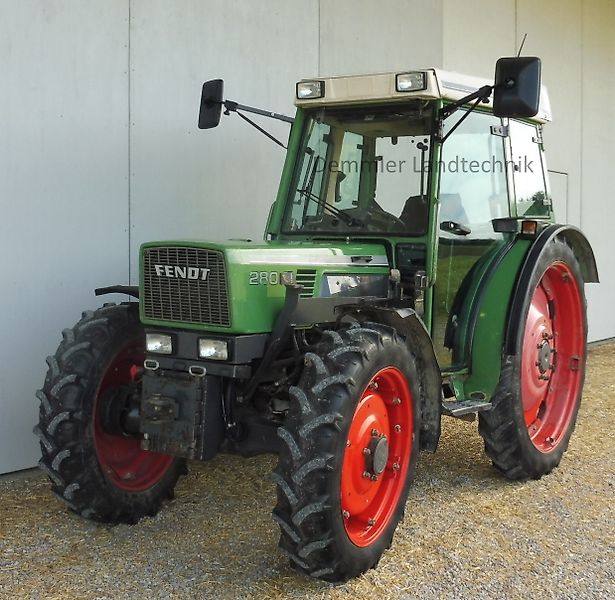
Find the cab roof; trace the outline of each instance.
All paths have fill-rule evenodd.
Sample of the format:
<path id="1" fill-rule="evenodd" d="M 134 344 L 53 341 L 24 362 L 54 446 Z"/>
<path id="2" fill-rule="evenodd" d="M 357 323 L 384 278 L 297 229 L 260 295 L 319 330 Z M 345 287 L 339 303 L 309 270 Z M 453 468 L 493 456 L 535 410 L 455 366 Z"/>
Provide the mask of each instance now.
<path id="1" fill-rule="evenodd" d="M 316 81 L 324 82 L 324 96 L 320 98 L 296 99 L 294 104 L 299 107 L 308 107 L 338 105 L 352 105 L 369 103 L 396 102 L 413 99 L 456 101 L 486 85 L 493 85 L 493 80 L 480 78 L 434 68 L 411 71 L 403 71 L 347 76 L 324 77 L 300 80 L 301 82 Z M 414 91 L 396 91 L 396 75 L 410 72 L 425 72 L 425 89 Z M 541 86 L 539 113 L 529 120 L 542 123 L 552 120 L 550 103 L 546 86 Z M 488 103 L 483 105 L 492 107 L 492 96 Z"/>

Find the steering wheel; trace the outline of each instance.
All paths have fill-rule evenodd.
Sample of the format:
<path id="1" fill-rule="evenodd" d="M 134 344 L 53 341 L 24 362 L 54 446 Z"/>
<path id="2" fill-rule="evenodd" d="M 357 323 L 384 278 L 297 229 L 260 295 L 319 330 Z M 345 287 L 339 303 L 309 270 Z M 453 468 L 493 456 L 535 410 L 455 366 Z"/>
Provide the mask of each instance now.
<path id="1" fill-rule="evenodd" d="M 368 222 L 374 222 L 386 226 L 387 230 L 392 230 L 395 226 L 399 226 L 404 229 L 406 228 L 406 224 L 398 217 L 386 211 L 374 202 L 373 204 L 369 206 L 365 212 L 367 217 L 369 218 Z"/>

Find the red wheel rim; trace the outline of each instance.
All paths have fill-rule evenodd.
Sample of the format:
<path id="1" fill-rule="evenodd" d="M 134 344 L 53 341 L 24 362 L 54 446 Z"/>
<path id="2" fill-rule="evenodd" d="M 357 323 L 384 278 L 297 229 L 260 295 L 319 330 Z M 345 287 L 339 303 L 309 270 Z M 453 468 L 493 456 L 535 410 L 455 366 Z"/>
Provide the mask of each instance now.
<path id="1" fill-rule="evenodd" d="M 376 373 L 362 394 L 355 411 L 349 430 L 342 466 L 340 495 L 343 521 L 347 535 L 354 544 L 361 547 L 369 546 L 382 534 L 394 515 L 404 487 L 411 462 L 414 434 L 413 401 L 409 386 L 403 374 L 396 367 L 387 367 Z"/>
<path id="2" fill-rule="evenodd" d="M 124 491 L 136 493 L 149 489 L 162 479 L 174 460 L 173 456 L 141 450 L 141 437 L 111 434 L 103 429 L 101 416 L 102 404 L 101 400 L 106 392 L 111 386 L 126 384 L 136 380 L 138 368 L 143 362 L 144 358 L 143 342 L 139 340 L 133 340 L 122 349 L 114 358 L 104 374 L 96 396 L 93 424 L 95 446 L 100 466 L 107 479 L 116 487 Z"/>
<path id="3" fill-rule="evenodd" d="M 534 292 L 530 305 L 525 328 L 521 361 L 521 396 L 525 422 L 530 440 L 540 452 L 549 453 L 558 446 L 568 429 L 574 414 L 582 384 L 585 356 L 584 315 L 579 285 L 568 264 L 557 261 L 547 268 Z"/>

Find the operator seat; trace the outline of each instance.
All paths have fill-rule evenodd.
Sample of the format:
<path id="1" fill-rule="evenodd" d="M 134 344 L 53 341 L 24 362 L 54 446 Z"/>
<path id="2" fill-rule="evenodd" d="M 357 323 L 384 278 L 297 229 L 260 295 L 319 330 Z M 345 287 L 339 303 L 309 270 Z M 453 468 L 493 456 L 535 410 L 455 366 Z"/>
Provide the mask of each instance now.
<path id="1" fill-rule="evenodd" d="M 420 235 L 424 234 L 427 230 L 428 224 L 428 215 L 429 213 L 427 196 L 416 195 L 408 198 L 405 203 L 399 218 L 405 225 L 405 229 L 406 233 Z"/>

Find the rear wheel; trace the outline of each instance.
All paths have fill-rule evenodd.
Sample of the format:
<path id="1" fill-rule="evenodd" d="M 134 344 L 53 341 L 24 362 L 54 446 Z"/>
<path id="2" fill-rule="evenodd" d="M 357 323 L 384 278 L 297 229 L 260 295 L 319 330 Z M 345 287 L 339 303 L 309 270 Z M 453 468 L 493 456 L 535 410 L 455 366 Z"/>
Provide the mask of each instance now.
<path id="1" fill-rule="evenodd" d="M 138 401 L 140 390 L 140 373 L 144 355 L 144 335 L 134 305 L 108 305 L 94 312 L 86 312 L 74 328 L 63 330 L 64 339 L 54 356 L 48 358 L 49 368 L 43 389 L 36 393 L 41 402 L 38 425 L 34 431 L 40 437 L 42 457 L 39 465 L 51 479 L 54 492 L 74 511 L 86 517 L 105 522 L 136 522 L 143 516 L 156 514 L 165 498 L 170 498 L 179 475 L 185 470 L 185 462 L 174 457 L 142 450 L 137 420 L 130 423 L 131 398 Z"/>
<path id="2" fill-rule="evenodd" d="M 581 399 L 585 372 L 587 324 L 583 282 L 578 261 L 570 247 L 561 241 L 554 241 L 540 257 L 535 276 L 531 282 L 524 308 L 524 331 L 519 337 L 516 357 L 505 357 L 499 386 L 494 397 L 492 410 L 480 414 L 480 432 L 485 441 L 486 452 L 498 469 L 511 479 L 539 478 L 558 465 L 567 447 L 574 428 Z"/>
<path id="3" fill-rule="evenodd" d="M 316 353 L 306 353 L 304 371 L 297 386 L 291 389 L 291 405 L 285 426 L 277 431 L 284 443 L 274 477 L 278 487 L 278 502 L 273 514 L 281 529 L 280 548 L 289 558 L 293 567 L 310 576 L 333 582 L 345 581 L 375 566 L 386 548 L 390 546 L 394 531 L 401 518 L 415 469 L 418 450 L 419 414 L 417 404 L 420 392 L 415 360 L 402 339 L 389 327 L 368 323 L 339 332 L 330 331 Z"/>

